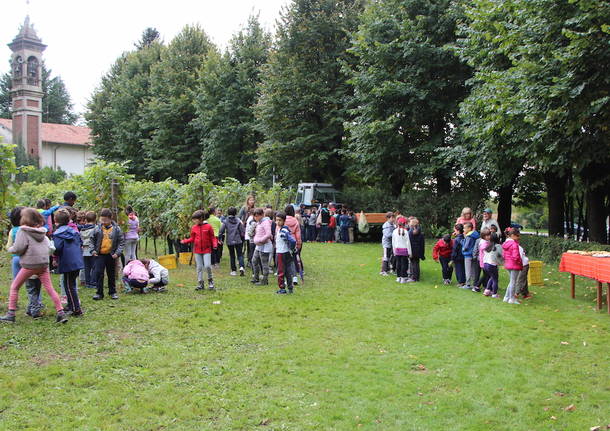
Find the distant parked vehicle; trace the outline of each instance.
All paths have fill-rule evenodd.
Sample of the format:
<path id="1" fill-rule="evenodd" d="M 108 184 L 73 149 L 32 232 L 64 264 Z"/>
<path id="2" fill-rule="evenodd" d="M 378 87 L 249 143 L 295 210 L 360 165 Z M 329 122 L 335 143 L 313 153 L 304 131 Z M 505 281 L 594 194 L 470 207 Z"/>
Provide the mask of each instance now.
<path id="1" fill-rule="evenodd" d="M 323 203 L 334 203 L 336 207 L 341 207 L 340 200 L 340 192 L 334 188 L 333 184 L 323 183 L 300 183 L 297 189 L 297 193 L 294 205 L 297 208 L 303 205 L 307 208 L 313 207 L 317 207 Z"/>

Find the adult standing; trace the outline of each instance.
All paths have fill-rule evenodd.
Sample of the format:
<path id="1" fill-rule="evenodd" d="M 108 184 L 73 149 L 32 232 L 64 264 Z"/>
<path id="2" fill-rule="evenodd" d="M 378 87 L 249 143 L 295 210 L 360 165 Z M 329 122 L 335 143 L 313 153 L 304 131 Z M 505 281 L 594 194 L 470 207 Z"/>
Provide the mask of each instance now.
<path id="1" fill-rule="evenodd" d="M 473 230 L 476 230 L 476 219 L 474 218 L 472 209 L 468 207 L 464 207 L 462 211 L 460 217 L 456 219 L 456 224 L 460 224 L 464 225 L 466 223 L 472 223 Z"/>
<path id="2" fill-rule="evenodd" d="M 256 203 L 256 199 L 254 195 L 250 194 L 249 196 L 248 194 L 246 201 L 244 205 L 241 209 L 238 215 L 238 217 L 242 222 L 245 225 L 249 215 L 249 212 L 253 211 L 255 208 Z"/>
<path id="3" fill-rule="evenodd" d="M 499 234 L 501 231 L 498 222 L 493 217 L 493 213 L 492 209 L 488 208 L 487 208 L 483 210 L 483 220 L 481 226 L 481 231 L 486 228 L 490 230 L 491 226 L 495 226 Z"/>

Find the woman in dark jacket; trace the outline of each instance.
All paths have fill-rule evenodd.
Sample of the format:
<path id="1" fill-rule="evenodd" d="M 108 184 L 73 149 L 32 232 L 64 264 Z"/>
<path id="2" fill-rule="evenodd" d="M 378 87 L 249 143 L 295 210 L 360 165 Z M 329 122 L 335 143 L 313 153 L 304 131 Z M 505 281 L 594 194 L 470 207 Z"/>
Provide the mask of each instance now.
<path id="1" fill-rule="evenodd" d="M 425 261 L 425 239 L 421 227 L 417 218 L 412 218 L 409 223 L 409 238 L 411 245 L 411 255 L 409 258 L 409 280 L 416 282 L 420 280 L 420 267 L 419 263 L 420 259 Z"/>
<path id="2" fill-rule="evenodd" d="M 244 225 L 238 217 L 236 217 L 237 211 L 235 207 L 230 207 L 227 212 L 228 216 L 221 226 L 219 234 L 219 237 L 226 233 L 226 243 L 229 250 L 231 270 L 231 275 L 233 276 L 237 275 L 236 261 L 235 257 L 236 253 L 239 264 L 240 276 L 244 276 L 243 244 L 245 235 L 245 229 Z"/>

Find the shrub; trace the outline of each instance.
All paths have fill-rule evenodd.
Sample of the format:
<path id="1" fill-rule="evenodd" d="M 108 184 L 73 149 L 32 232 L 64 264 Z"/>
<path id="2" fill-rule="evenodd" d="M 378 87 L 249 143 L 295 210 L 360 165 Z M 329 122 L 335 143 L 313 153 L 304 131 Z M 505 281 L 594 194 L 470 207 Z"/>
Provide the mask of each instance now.
<path id="1" fill-rule="evenodd" d="M 569 239 L 531 235 L 522 235 L 520 242 L 529 257 L 541 260 L 547 263 L 558 263 L 562 254 L 568 250 L 575 250 L 592 251 L 599 250 L 610 251 L 610 245 L 604 245 L 599 243 L 587 242 L 580 242 Z"/>

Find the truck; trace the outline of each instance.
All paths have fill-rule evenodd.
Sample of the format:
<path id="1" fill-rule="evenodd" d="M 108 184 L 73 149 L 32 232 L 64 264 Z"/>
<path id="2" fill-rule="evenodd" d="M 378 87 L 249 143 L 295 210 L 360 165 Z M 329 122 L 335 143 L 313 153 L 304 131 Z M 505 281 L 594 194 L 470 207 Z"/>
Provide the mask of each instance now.
<path id="1" fill-rule="evenodd" d="M 334 188 L 333 184 L 323 183 L 299 183 L 294 207 L 298 208 L 303 204 L 306 208 L 317 207 L 323 203 L 334 203 L 337 205 L 340 198 L 340 192 Z"/>

